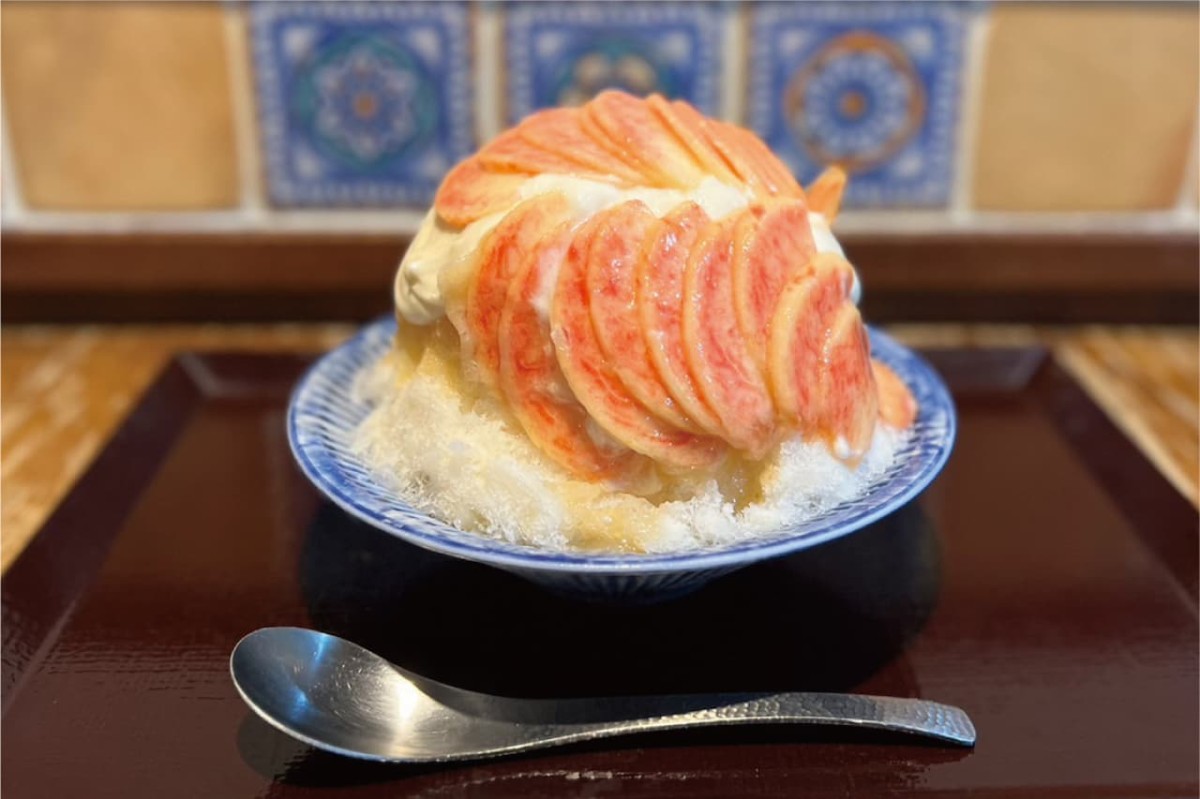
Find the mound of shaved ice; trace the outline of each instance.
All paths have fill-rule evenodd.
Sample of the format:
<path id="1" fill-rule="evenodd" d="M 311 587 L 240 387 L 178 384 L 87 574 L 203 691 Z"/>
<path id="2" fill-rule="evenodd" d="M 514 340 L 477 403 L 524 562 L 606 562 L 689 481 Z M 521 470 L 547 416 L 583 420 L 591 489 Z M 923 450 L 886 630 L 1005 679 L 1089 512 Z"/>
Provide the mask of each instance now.
<path id="1" fill-rule="evenodd" d="M 824 444 L 793 439 L 783 442 L 761 470 L 758 497 L 739 508 L 723 494 L 716 480 L 675 489 L 674 498 L 656 502 L 579 480 L 546 459 L 494 401 L 471 396 L 453 377 L 454 369 L 426 358 L 418 367 L 406 367 L 393 352 L 361 375 L 355 389 L 359 398 L 374 407 L 356 433 L 355 448 L 379 479 L 413 507 L 458 528 L 541 549 L 660 553 L 707 549 L 768 535 L 805 521 L 859 495 L 888 468 L 906 433 L 879 424 L 869 451 L 854 470 L 836 458 Z"/>

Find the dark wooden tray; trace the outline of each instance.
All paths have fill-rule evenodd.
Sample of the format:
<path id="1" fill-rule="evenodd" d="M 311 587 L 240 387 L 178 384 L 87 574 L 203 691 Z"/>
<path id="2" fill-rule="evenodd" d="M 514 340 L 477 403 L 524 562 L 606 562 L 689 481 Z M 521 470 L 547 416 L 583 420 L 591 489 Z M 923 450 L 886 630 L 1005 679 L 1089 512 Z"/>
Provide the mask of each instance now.
<path id="1" fill-rule="evenodd" d="M 287 394 L 306 359 L 279 356 L 187 355 L 172 364 L 3 580 L 3 791 L 5 799 L 28 797 L 459 796 L 609 796 L 912 795 L 1008 797 L 1196 796 L 1197 788 L 1197 515 L 1054 362 L 1037 350 L 932 353 L 955 392 L 961 413 L 960 438 L 947 470 L 919 500 L 880 525 L 805 553 L 743 571 L 674 604 L 631 610 L 572 605 L 500 572 L 435 556 L 356 523 L 317 496 L 290 459 L 282 424 Z M 979 729 L 979 747 L 969 752 L 884 736 L 784 728 L 734 729 L 656 735 L 504 760 L 437 768 L 390 767 L 338 759 L 289 740 L 248 713 L 230 684 L 226 658 L 242 633 L 271 623 L 314 626 L 358 640 L 413 670 L 465 687 L 519 696 L 590 695 L 663 691 L 846 690 L 935 698 L 967 708 Z"/>

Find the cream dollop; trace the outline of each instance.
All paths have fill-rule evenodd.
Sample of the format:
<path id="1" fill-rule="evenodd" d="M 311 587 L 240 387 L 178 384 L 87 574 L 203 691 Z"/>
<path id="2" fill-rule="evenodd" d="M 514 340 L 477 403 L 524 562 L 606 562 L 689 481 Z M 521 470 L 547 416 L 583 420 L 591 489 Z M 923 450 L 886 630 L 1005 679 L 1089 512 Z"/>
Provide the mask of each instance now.
<path id="1" fill-rule="evenodd" d="M 838 241 L 832 232 L 829 222 L 823 214 L 810 212 L 808 216 L 814 243 L 818 253 L 834 253 L 844 258 L 844 253 Z M 851 299 L 857 305 L 861 298 L 861 284 L 857 274 L 857 270 L 852 270 L 853 278 L 851 290 Z"/>
<path id="2" fill-rule="evenodd" d="M 440 277 L 444 271 L 470 258 L 487 232 L 498 223 L 504 214 L 500 213 L 481 219 L 461 230 L 448 226 L 431 210 L 423 221 L 401 262 L 394 283 L 394 299 L 397 311 L 407 321 L 416 325 L 428 325 L 440 319 L 445 313 Z"/>
<path id="3" fill-rule="evenodd" d="M 397 311 L 409 324 L 430 325 L 446 314 L 441 276 L 459 271 L 485 237 L 506 214 L 502 212 L 477 220 L 461 230 L 447 226 L 432 209 L 427 215 L 399 265 L 394 284 L 394 298 Z M 564 174 L 543 173 L 527 180 L 519 190 L 519 200 L 560 191 L 574 204 L 580 222 L 600 211 L 633 200 L 640 200 L 657 216 L 662 217 L 684 202 L 696 202 L 711 219 L 718 220 L 749 205 L 752 196 L 745 190 L 708 177 L 690 191 L 648 188 L 622 188 L 606 183 Z M 821 214 L 809 213 L 809 219 L 818 252 L 844 253 Z M 859 282 L 855 273 L 853 289 L 854 301 L 858 302 Z"/>
<path id="4" fill-rule="evenodd" d="M 844 257 L 842 248 L 834 235 L 828 222 L 823 214 L 810 212 L 808 216 L 814 242 L 819 253 L 835 253 Z"/>

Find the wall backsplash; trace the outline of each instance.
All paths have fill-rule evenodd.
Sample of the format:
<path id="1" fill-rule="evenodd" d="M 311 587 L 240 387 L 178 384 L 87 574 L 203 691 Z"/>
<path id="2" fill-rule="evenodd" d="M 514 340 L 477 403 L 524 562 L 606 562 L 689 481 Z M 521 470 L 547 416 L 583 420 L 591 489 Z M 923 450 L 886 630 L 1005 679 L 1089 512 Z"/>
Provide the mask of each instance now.
<path id="1" fill-rule="evenodd" d="M 6 230 L 292 230 L 349 229 L 397 232 L 415 225 L 446 169 L 500 129 L 538 107 L 580 102 L 604 87 L 668 94 L 756 130 L 804 181 L 833 161 L 851 169 L 846 227 L 896 230 L 1117 225 L 1129 230 L 1195 229 L 1199 14 L 1194 4 L 1014 5 L 991 3 L 610 3 L 394 3 L 58 4 L 6 2 L 3 7 L 3 223 Z"/>

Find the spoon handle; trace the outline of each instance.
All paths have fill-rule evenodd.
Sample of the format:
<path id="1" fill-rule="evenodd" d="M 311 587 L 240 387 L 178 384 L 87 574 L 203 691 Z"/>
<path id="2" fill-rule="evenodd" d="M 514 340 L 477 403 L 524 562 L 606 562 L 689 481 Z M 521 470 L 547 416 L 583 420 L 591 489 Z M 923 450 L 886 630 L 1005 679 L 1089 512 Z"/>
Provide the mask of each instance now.
<path id="1" fill-rule="evenodd" d="M 543 747 L 633 733 L 707 726 L 772 723 L 790 723 L 847 726 L 913 734 L 964 746 L 973 746 L 976 738 L 974 726 L 965 712 L 955 707 L 931 701 L 917 699 L 829 693 L 776 693 L 745 699 L 736 697 L 727 703 L 720 697 L 712 697 L 709 707 L 679 713 L 582 724 L 522 724 L 521 743 L 516 748 Z"/>

